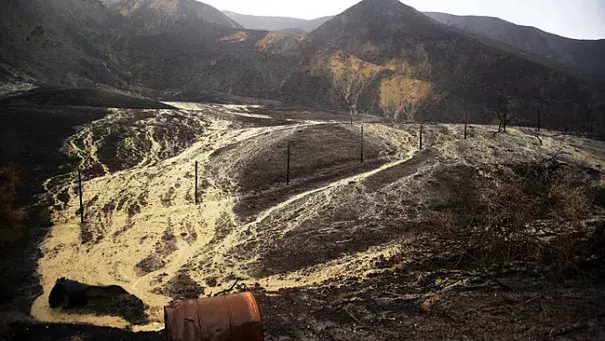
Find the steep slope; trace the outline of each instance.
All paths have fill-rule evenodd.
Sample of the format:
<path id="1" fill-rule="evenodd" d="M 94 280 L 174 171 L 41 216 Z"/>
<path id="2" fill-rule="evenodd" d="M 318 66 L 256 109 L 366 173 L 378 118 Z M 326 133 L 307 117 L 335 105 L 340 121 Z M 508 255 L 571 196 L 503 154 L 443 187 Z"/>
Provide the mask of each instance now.
<path id="1" fill-rule="evenodd" d="M 124 85 L 119 67 L 110 59 L 111 47 L 125 29 L 125 24 L 122 17 L 113 13 L 97 1 L 89 0 L 23 0 L 15 1 L 11 0 L 3 3 L 0 13 L 0 75 L 0 79 L 21 79 L 39 83 L 60 83 L 68 85 L 93 86 L 99 83 L 119 86 Z"/>
<path id="2" fill-rule="evenodd" d="M 241 28 L 241 26 L 231 19 L 213 7 L 198 1 L 192 0 L 103 0 L 108 7 L 119 12 L 126 17 L 133 21 L 139 32 L 152 33 L 162 32 L 183 21 L 204 21 L 213 25 L 222 26 L 229 28 Z"/>
<path id="3" fill-rule="evenodd" d="M 577 70 L 595 74 L 605 77 L 605 61 L 602 57 L 605 53 L 605 39 L 597 40 L 577 40 L 563 37 L 545 32 L 533 27 L 517 25 L 498 18 L 475 16 L 457 16 L 443 13 L 429 12 L 426 15 L 446 25 L 453 26 L 472 33 L 505 43 L 525 51 L 559 62 L 571 65 Z"/>
<path id="4" fill-rule="evenodd" d="M 365 0 L 310 33 L 312 49 L 317 53 L 308 68 L 310 75 L 322 78 L 331 83 L 334 97 L 343 107 L 371 112 L 382 112 L 397 119 L 462 120 L 467 113 L 473 120 L 492 121 L 496 118 L 495 112 L 503 100 L 516 115 L 518 123 L 527 124 L 535 117 L 535 106 L 549 107 L 548 120 L 550 124 L 559 126 L 573 104 L 584 106 L 596 95 L 587 85 L 569 75 L 530 61 L 479 41 L 456 29 L 442 25 L 396 0 Z M 587 109 L 581 109 L 574 119 L 586 122 Z M 555 110 L 555 103 L 562 106 Z"/>
<path id="5" fill-rule="evenodd" d="M 310 20 L 286 17 L 275 17 L 257 16 L 241 14 L 229 11 L 223 11 L 227 16 L 234 20 L 246 29 L 271 31 L 276 32 L 286 31 L 291 32 L 294 30 L 298 30 L 304 32 L 309 32 L 317 28 L 329 20 L 333 18 L 333 16 L 328 16 Z"/>

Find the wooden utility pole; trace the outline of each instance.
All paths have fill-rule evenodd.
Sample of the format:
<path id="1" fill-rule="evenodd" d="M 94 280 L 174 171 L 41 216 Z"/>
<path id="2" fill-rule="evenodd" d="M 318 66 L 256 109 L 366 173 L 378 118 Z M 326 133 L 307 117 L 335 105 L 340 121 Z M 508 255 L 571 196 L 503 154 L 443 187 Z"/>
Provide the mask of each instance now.
<path id="1" fill-rule="evenodd" d="M 364 128 L 365 127 L 361 126 L 361 136 L 360 155 L 360 162 L 363 163 L 364 161 Z"/>
<path id="2" fill-rule="evenodd" d="M 564 126 L 565 132 L 565 134 L 568 134 L 568 119 L 566 114 L 564 118 L 565 122 L 564 120 L 565 128 Z"/>
<path id="3" fill-rule="evenodd" d="M 590 133 L 594 133 L 594 120 L 591 116 L 590 125 Z"/>
<path id="4" fill-rule="evenodd" d="M 287 185 L 289 185 L 290 181 L 290 168 L 291 150 L 291 143 L 292 142 L 288 141 L 287 148 L 287 170 L 286 175 Z"/>
<path id="5" fill-rule="evenodd" d="M 351 110 L 350 113 L 350 124 L 353 125 L 353 110 Z"/>
<path id="6" fill-rule="evenodd" d="M 420 127 L 420 134 L 419 145 L 419 149 L 422 150 L 423 148 L 423 123 L 421 120 Z"/>
<path id="7" fill-rule="evenodd" d="M 468 119 L 468 112 L 465 112 L 465 116 L 464 133 L 464 138 L 465 140 L 467 139 L 467 135 Z"/>
<path id="8" fill-rule="evenodd" d="M 539 106 L 537 109 L 537 132 L 540 132 L 541 128 L 541 112 Z"/>
<path id="9" fill-rule="evenodd" d="M 195 165 L 195 171 L 194 190 L 194 199 L 195 205 L 198 205 L 198 163 L 196 160 Z"/>
<path id="10" fill-rule="evenodd" d="M 84 216 L 83 197 L 83 193 L 82 184 L 81 171 L 79 165 L 77 170 L 78 174 L 78 189 L 79 195 L 80 209 L 80 213 L 81 223 L 84 223 Z"/>

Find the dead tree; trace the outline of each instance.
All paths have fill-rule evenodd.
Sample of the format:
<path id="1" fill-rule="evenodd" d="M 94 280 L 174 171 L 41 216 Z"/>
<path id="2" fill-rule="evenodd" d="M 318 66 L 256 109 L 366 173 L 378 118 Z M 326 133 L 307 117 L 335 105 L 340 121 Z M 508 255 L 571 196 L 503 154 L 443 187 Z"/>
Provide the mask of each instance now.
<path id="1" fill-rule="evenodd" d="M 504 96 L 500 96 L 498 100 L 497 112 L 497 116 L 499 121 L 499 125 L 498 130 L 494 135 L 502 132 L 506 133 L 508 127 L 513 120 L 514 116 L 511 111 L 509 107 L 509 103 L 510 101 L 508 97 Z"/>
<path id="2" fill-rule="evenodd" d="M 535 130 L 531 128 L 528 127 L 526 128 L 521 129 L 521 131 L 528 135 L 535 137 L 538 141 L 541 147 L 542 145 L 543 147 L 543 141 L 538 130 Z"/>

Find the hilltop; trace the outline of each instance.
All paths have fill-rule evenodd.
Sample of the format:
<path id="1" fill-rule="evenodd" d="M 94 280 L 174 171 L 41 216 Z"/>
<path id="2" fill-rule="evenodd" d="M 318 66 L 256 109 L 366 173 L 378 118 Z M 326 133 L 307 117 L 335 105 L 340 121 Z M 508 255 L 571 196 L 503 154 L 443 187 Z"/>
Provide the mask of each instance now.
<path id="1" fill-rule="evenodd" d="M 213 7 L 198 1 L 192 0 L 102 0 L 111 9 L 118 12 L 132 22 L 139 33 L 153 34 L 163 32 L 171 28 L 175 25 L 181 24 L 185 22 L 196 22 L 203 21 L 214 25 L 237 29 L 243 27 L 236 22 Z"/>

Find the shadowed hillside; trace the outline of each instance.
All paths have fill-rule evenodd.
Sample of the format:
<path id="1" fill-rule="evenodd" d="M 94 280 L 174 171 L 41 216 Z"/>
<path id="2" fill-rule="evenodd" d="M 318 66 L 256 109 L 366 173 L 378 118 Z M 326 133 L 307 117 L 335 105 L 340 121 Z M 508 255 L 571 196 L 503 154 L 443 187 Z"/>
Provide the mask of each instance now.
<path id="1" fill-rule="evenodd" d="M 50 1 L 34 0 L 11 1 L 3 2 L 0 15 L 0 74 L 4 74 L 4 79 L 23 79 L 36 84 L 44 83 L 91 87 L 102 84 L 126 87 L 124 71 L 111 57 L 111 44 L 129 31 L 128 25 L 119 14 L 115 14 L 98 1 L 90 0 L 54 0 Z"/>
<path id="2" fill-rule="evenodd" d="M 236 22 L 213 7 L 198 1 L 190 0 L 102 0 L 109 8 L 120 13 L 127 18 L 136 28 L 137 32 L 149 34 L 164 32 L 179 23 L 190 21 L 203 21 L 214 25 L 237 29 L 242 27 Z"/>
<path id="3" fill-rule="evenodd" d="M 519 122 L 527 122 L 533 117 L 536 106 L 548 111 L 550 125 L 561 125 L 562 117 L 570 112 L 574 103 L 582 108 L 576 120 L 582 120 L 591 111 L 585 107 L 591 100 L 601 98 L 590 86 L 567 74 L 530 61 L 483 43 L 455 29 L 451 29 L 438 23 L 396 0 L 365 0 L 331 20 L 311 33 L 313 50 L 317 51 L 314 60 L 309 63 L 309 73 L 330 83 L 333 98 L 342 108 L 372 112 L 381 112 L 395 119 L 453 120 L 461 121 L 466 111 L 474 121 L 493 122 L 502 99 L 514 111 Z"/>
<path id="4" fill-rule="evenodd" d="M 517 25 L 497 18 L 474 16 L 458 16 L 442 13 L 428 12 L 426 15 L 444 24 L 456 27 L 466 31 L 504 43 L 535 55 L 571 66 L 576 70 L 586 74 L 592 74 L 600 78 L 603 83 L 605 79 L 605 61 L 602 57 L 605 53 L 605 39 L 599 40 L 579 40 L 562 37 L 542 31 L 533 27 Z"/>
<path id="5" fill-rule="evenodd" d="M 515 124 L 534 124 L 537 109 L 542 113 L 544 127 L 563 129 L 565 122 L 576 130 L 587 130 L 603 117 L 601 95 L 588 84 L 565 73 L 505 51 L 453 28 L 442 25 L 396 0 L 365 0 L 306 35 L 288 34 L 240 29 L 225 15 L 207 6 L 191 0 L 113 1 L 106 7 L 91 0 L 53 0 L 36 5 L 35 0 L 12 3 L 3 13 L 7 27 L 2 33 L 9 43 L 1 60 L 8 78 L 23 79 L 32 78 L 32 82 L 91 87 L 107 86 L 157 98 L 261 98 L 298 106 L 332 109 L 377 115 L 396 120 L 423 120 L 461 122 L 467 114 L 472 122 L 496 123 L 497 112 L 505 107 L 513 114 Z M 17 29 L 16 17 L 26 17 L 31 29 Z M 94 10 L 95 18 L 87 19 Z"/>
<path id="6" fill-rule="evenodd" d="M 0 100 L 0 106 L 25 107 L 55 107 L 64 106 L 87 107 L 121 108 L 158 109 L 168 109 L 173 107 L 156 101 L 147 99 L 134 97 L 106 90 L 94 89 L 52 88 L 39 88 L 21 94 L 5 98 Z"/>

